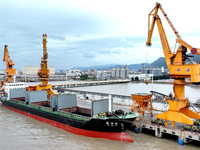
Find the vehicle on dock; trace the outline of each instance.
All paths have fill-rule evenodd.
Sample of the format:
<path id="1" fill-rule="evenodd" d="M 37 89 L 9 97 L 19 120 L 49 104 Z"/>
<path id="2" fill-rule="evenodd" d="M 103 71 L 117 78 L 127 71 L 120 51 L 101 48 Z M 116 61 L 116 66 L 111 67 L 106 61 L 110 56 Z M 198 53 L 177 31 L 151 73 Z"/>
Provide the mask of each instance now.
<path id="1" fill-rule="evenodd" d="M 77 104 L 77 94 L 60 94 L 52 95 L 51 98 L 48 98 L 48 94 L 46 90 L 36 91 L 27 91 L 26 86 L 21 84 L 15 83 L 8 83 L 2 88 L 6 89 L 1 94 L 0 99 L 2 103 L 5 107 L 22 114 L 33 118 L 40 121 L 47 123 L 75 134 L 98 138 L 105 138 L 109 139 L 129 142 L 133 142 L 132 137 L 127 134 L 126 131 L 127 127 L 138 117 L 138 114 L 133 112 L 125 113 L 121 110 L 115 111 L 114 112 L 112 108 L 113 102 L 111 98 L 100 100 L 91 101 L 91 109 L 80 107 Z"/>

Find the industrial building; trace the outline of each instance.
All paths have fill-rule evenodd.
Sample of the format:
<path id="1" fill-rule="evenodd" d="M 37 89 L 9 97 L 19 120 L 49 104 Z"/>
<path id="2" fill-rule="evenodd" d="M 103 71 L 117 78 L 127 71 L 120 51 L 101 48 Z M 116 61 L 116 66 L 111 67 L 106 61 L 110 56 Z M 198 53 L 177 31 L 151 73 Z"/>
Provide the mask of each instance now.
<path id="1" fill-rule="evenodd" d="M 67 72 L 69 73 L 76 74 L 80 74 L 81 72 L 81 70 L 77 69 L 72 69 Z"/>
<path id="2" fill-rule="evenodd" d="M 94 73 L 92 74 L 96 73 L 96 69 L 88 69 L 89 74 L 90 73 Z"/>
<path id="3" fill-rule="evenodd" d="M 142 69 L 142 73 L 145 74 L 153 74 L 155 76 L 159 76 L 163 74 L 168 74 L 169 70 L 168 69 L 164 69 L 164 67 L 159 68 L 155 68 L 143 67 Z"/>
<path id="4" fill-rule="evenodd" d="M 41 66 L 23 66 L 22 69 L 22 73 L 25 75 L 37 75 L 38 74 L 38 70 L 42 69 L 39 67 Z M 48 66 L 50 76 L 51 75 L 55 75 L 55 67 L 53 66 Z"/>
<path id="5" fill-rule="evenodd" d="M 115 68 L 111 69 L 111 78 L 122 79 L 130 78 L 129 77 L 129 70 L 127 64 L 125 67 L 121 68 Z"/>
<path id="6" fill-rule="evenodd" d="M 110 79 L 111 75 L 111 72 L 109 71 L 98 71 L 97 70 L 96 75 L 97 80 L 101 80 L 104 79 L 102 80 L 106 79 Z"/>
<path id="7" fill-rule="evenodd" d="M 98 71 L 96 72 L 96 76 L 97 80 L 108 79 L 125 79 L 129 78 L 129 70 L 127 64 L 125 67 L 119 68 L 113 68 L 110 70 L 102 71 Z"/>

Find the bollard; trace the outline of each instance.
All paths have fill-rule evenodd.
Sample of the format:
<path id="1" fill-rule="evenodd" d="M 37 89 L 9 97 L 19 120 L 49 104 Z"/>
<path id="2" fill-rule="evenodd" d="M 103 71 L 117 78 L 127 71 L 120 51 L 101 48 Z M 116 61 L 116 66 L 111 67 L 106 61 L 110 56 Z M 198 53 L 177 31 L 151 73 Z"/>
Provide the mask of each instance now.
<path id="1" fill-rule="evenodd" d="M 183 139 L 179 138 L 178 139 L 178 143 L 179 145 L 183 145 Z"/>
<path id="2" fill-rule="evenodd" d="M 139 132 L 139 128 L 135 128 L 134 130 L 137 135 Z"/>

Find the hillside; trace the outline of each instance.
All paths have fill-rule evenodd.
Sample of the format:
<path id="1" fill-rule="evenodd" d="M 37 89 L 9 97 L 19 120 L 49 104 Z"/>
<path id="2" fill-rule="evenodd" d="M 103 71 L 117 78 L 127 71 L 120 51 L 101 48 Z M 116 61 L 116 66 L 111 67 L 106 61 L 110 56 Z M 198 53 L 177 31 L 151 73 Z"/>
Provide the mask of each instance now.
<path id="1" fill-rule="evenodd" d="M 159 68 L 164 67 L 166 70 L 167 68 L 166 62 L 164 57 L 161 57 L 159 58 L 150 64 L 150 67 L 155 68 Z"/>
<path id="2" fill-rule="evenodd" d="M 161 57 L 159 58 L 150 64 L 146 63 L 132 64 L 128 65 L 129 70 L 137 70 L 142 69 L 142 64 L 144 64 L 144 66 L 148 66 L 148 65 L 153 68 L 159 68 L 164 67 L 166 69 L 168 68 L 166 64 L 165 58 L 163 57 Z M 82 71 L 90 69 L 96 69 L 97 71 L 106 70 L 114 68 L 118 68 L 126 66 L 122 64 L 110 64 L 106 65 L 95 66 L 87 67 L 76 67 L 71 69 L 76 69 L 74 68 L 78 69 L 82 70 Z M 190 58 L 195 62 L 200 61 L 200 55 L 194 55 L 189 53 L 190 54 L 186 54 L 193 57 Z"/>
<path id="3" fill-rule="evenodd" d="M 166 70 L 168 68 L 166 64 L 165 58 L 163 57 L 161 57 L 159 58 L 150 64 L 150 67 L 157 68 L 164 67 Z M 188 52 L 187 56 L 191 56 L 190 59 L 194 62 L 196 63 L 200 61 L 200 55 L 196 55 L 189 53 Z M 189 62 L 189 60 L 186 61 Z"/>

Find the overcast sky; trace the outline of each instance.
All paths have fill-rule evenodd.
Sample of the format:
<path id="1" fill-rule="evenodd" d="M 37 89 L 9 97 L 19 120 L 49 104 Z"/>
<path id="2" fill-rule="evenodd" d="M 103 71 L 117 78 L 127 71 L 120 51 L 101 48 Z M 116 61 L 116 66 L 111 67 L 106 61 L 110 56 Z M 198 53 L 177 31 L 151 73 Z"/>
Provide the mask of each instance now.
<path id="1" fill-rule="evenodd" d="M 164 57 L 160 40 L 158 35 L 157 26 L 153 35 L 151 47 L 146 47 L 146 42 L 148 30 L 148 13 L 154 8 L 157 1 L 162 4 L 162 6 L 182 38 L 192 46 L 200 48 L 200 41 L 199 0 L 182 1 L 182 0 L 132 0 L 0 0 L 0 17 L 1 21 L 0 26 L 0 56 L 1 61 L 3 57 L 4 45 L 8 45 L 9 55 L 14 62 L 16 70 L 22 70 L 23 65 L 39 66 L 41 61 L 42 53 L 42 34 L 47 33 L 47 50 L 49 55 L 48 62 L 48 66 L 55 66 L 57 70 L 63 69 L 63 70 L 75 67 L 83 67 L 110 64 L 133 64 L 146 62 L 150 63 L 160 57 Z M 166 22 L 161 13 L 159 13 L 171 47 L 173 50 L 175 43 L 175 37 L 169 26 Z M 5 64 L 2 60 L 0 70 L 5 70 Z"/>

